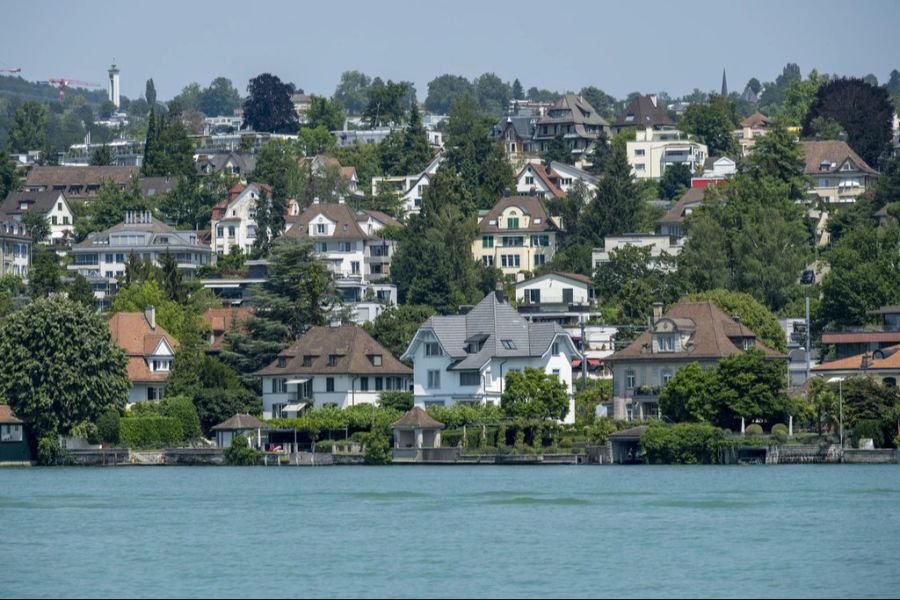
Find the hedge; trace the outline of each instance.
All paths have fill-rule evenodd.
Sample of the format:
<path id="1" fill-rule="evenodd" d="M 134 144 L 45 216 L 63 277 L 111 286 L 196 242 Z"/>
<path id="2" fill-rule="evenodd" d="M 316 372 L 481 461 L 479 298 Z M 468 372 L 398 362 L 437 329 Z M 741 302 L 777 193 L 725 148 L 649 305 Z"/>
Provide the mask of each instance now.
<path id="1" fill-rule="evenodd" d="M 120 420 L 120 442 L 124 447 L 133 448 L 161 448 L 181 445 L 183 437 L 183 431 L 181 421 L 173 417 L 127 417 Z"/>
<path id="2" fill-rule="evenodd" d="M 724 440 L 724 433 L 719 429 L 709 424 L 695 423 L 681 423 L 673 425 L 652 424 L 646 432 L 641 436 L 640 443 L 647 461 L 652 464 L 714 464 L 719 462 L 719 449 Z"/>

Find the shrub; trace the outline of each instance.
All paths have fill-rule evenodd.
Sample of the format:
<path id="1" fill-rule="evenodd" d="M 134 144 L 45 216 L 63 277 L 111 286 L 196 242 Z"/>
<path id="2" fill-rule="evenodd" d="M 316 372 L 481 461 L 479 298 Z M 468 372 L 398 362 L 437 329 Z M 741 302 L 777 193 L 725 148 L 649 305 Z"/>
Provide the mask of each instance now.
<path id="1" fill-rule="evenodd" d="M 390 445 L 390 439 L 385 435 L 378 431 L 370 433 L 366 441 L 366 447 L 364 456 L 366 464 L 375 465 L 379 465 L 390 464 L 392 457 Z"/>
<path id="2" fill-rule="evenodd" d="M 640 444 L 649 463 L 656 464 L 714 464 L 718 462 L 719 447 L 724 440 L 723 432 L 710 424 L 700 423 L 680 423 L 673 426 L 653 423 L 640 439 Z"/>
<path id="3" fill-rule="evenodd" d="M 195 396 L 194 402 L 204 433 L 210 436 L 212 427 L 239 413 L 245 413 L 258 416 L 262 414 L 262 402 L 260 397 L 248 390 L 228 390 L 213 388 L 199 390 Z"/>
<path id="4" fill-rule="evenodd" d="M 130 448 L 158 448 L 179 445 L 183 438 L 183 432 L 181 423 L 178 419 L 171 417 L 127 417 L 120 420 L 120 440 L 123 446 Z"/>
<path id="5" fill-rule="evenodd" d="M 603 445 L 607 443 L 610 434 L 616 432 L 616 425 L 609 419 L 604 417 L 596 419 L 593 425 L 588 430 L 588 436 L 591 442 L 598 445 Z"/>
<path id="6" fill-rule="evenodd" d="M 414 400 L 413 393 L 409 391 L 391 390 L 386 390 L 379 393 L 378 405 L 384 408 L 391 408 L 405 412 L 413 408 Z"/>
<path id="7" fill-rule="evenodd" d="M 883 427 L 881 421 L 875 420 L 860 420 L 854 427 L 852 431 L 852 438 L 854 447 L 859 447 L 860 440 L 866 438 L 872 438 L 875 448 L 880 448 L 884 446 L 884 440 Z"/>
<path id="8" fill-rule="evenodd" d="M 182 430 L 183 441 L 190 442 L 200 437 L 201 431 L 200 421 L 195 407 L 191 399 L 184 396 L 176 396 L 165 398 L 162 402 L 161 411 L 163 416 L 170 417 L 178 419 L 181 424 Z"/>
<path id="9" fill-rule="evenodd" d="M 235 435 L 232 440 L 231 444 L 224 452 L 225 464 L 232 466 L 253 466 L 257 464 L 259 452 L 250 446 L 246 438 L 241 435 Z"/>
<path id="10" fill-rule="evenodd" d="M 162 416 L 162 408 L 160 403 L 155 401 L 140 401 L 131 405 L 127 410 L 127 416 L 132 417 L 147 417 Z"/>
<path id="11" fill-rule="evenodd" d="M 110 407 L 96 421 L 99 439 L 102 444 L 114 446 L 119 443 L 120 431 L 120 422 L 121 418 L 119 410 L 114 407 Z"/>
<path id="12" fill-rule="evenodd" d="M 772 435 L 778 435 L 779 432 L 786 436 L 788 435 L 789 431 L 787 426 L 782 423 L 778 423 L 773 425 L 770 430 Z"/>
<path id="13" fill-rule="evenodd" d="M 58 435 L 52 433 L 41 437 L 38 442 L 37 449 L 37 464 L 44 466 L 51 466 L 57 464 L 60 457 L 61 452 Z"/>
<path id="14" fill-rule="evenodd" d="M 761 435 L 765 432 L 760 424 L 753 423 L 746 427 L 744 432 L 748 435 Z"/>

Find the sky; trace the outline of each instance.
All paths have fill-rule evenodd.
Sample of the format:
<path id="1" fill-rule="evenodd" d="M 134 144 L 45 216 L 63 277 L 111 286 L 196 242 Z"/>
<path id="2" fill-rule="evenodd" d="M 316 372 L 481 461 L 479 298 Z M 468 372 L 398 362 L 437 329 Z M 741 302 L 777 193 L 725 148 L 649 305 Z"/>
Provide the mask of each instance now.
<path id="1" fill-rule="evenodd" d="M 159 99 L 168 100 L 194 80 L 205 87 L 217 76 L 229 77 L 244 96 L 248 79 L 267 71 L 313 94 L 332 95 L 343 71 L 360 70 L 371 76 L 414 82 L 420 102 L 425 100 L 428 81 L 446 72 L 472 78 L 489 71 L 510 82 L 518 78 L 526 90 L 531 86 L 563 91 L 594 85 L 621 99 L 634 90 L 649 93 L 665 91 L 675 98 L 695 89 L 718 91 L 725 68 L 730 91 L 741 91 L 750 77 L 772 82 L 787 62 L 797 62 L 805 76 L 814 67 L 821 72 L 860 76 L 873 72 L 884 83 L 892 69 L 900 69 L 900 36 L 896 35 L 900 2 L 883 0 L 849 3 L 845 0 L 788 0 L 656 2 L 580 2 L 465 0 L 436 3 L 382 0 L 361 2 L 237 1 L 195 2 L 160 0 L 142 3 L 101 0 L 57 1 L 5 3 L 6 26 L 0 41 L 0 67 L 20 67 L 24 78 L 33 81 L 59 77 L 105 84 L 109 65 L 115 60 L 121 71 L 121 93 L 133 99 L 144 94 L 146 79 L 153 78 Z"/>

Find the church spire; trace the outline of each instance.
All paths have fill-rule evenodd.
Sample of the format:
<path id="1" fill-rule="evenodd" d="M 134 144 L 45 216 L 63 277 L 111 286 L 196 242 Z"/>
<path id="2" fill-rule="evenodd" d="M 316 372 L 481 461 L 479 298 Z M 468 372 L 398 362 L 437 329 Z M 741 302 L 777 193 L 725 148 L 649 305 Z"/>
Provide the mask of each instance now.
<path id="1" fill-rule="evenodd" d="M 725 69 L 723 69 L 723 73 L 721 91 L 721 95 L 723 96 L 727 96 L 728 94 L 727 86 L 726 75 Z"/>

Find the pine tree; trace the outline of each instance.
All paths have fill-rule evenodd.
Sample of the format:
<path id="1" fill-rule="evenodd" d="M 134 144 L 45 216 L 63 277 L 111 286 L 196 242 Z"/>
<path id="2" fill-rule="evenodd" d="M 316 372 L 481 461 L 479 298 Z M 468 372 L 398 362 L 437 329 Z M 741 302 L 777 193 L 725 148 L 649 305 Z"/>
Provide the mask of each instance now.
<path id="1" fill-rule="evenodd" d="M 87 278 L 80 274 L 76 274 L 75 278 L 68 288 L 68 298 L 91 309 L 96 309 L 96 300 L 91 286 Z"/>
<path id="2" fill-rule="evenodd" d="M 523 89 L 520 81 L 516 77 L 512 86 L 512 96 L 514 100 L 523 100 L 525 97 Z"/>
<path id="3" fill-rule="evenodd" d="M 423 124 L 418 106 L 414 103 L 411 108 L 409 120 L 403 136 L 403 174 L 413 174 L 421 172 L 427 165 L 431 159 L 432 155 L 428 142 L 427 134 Z"/>
<path id="4" fill-rule="evenodd" d="M 606 235 L 634 232 L 639 224 L 643 207 L 643 201 L 638 188 L 633 179 L 630 166 L 627 160 L 624 144 L 612 146 L 606 163 L 605 174 L 598 184 L 595 196 L 587 211 L 585 217 L 588 230 L 592 232 L 594 243 L 601 241 Z"/>
<path id="5" fill-rule="evenodd" d="M 154 83 L 152 78 L 147 80 L 145 88 L 145 98 L 148 104 L 152 108 L 156 106 L 157 96 Z"/>

